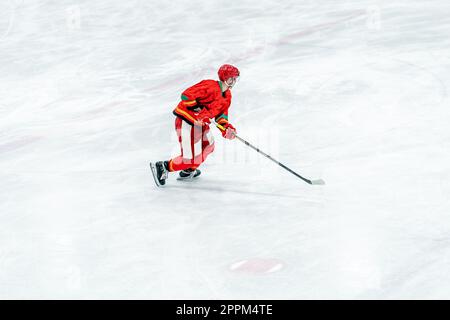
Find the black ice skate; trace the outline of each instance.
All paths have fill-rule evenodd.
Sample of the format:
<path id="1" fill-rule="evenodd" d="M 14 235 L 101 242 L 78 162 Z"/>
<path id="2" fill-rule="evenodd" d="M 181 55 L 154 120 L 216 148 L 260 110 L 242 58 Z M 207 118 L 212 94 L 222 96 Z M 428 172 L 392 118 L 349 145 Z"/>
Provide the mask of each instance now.
<path id="1" fill-rule="evenodd" d="M 198 169 L 186 169 L 188 170 L 183 170 L 179 172 L 179 178 L 178 176 L 177 180 L 192 180 L 198 177 L 201 173 L 202 172 Z"/>
<path id="2" fill-rule="evenodd" d="M 168 177 L 168 161 L 159 161 L 155 163 L 150 163 L 150 165 L 155 182 L 158 187 L 164 185 L 165 185 L 166 180 Z"/>

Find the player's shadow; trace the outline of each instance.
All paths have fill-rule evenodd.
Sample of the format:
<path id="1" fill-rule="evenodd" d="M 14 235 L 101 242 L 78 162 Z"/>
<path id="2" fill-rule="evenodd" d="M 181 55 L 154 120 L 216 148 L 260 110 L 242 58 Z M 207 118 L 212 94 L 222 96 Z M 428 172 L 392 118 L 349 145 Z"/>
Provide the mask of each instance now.
<path id="1" fill-rule="evenodd" d="M 206 191 L 231 193 L 252 195 L 273 197 L 282 198 L 289 198 L 294 199 L 317 203 L 321 202 L 313 199 L 306 199 L 299 196 L 283 194 L 245 190 L 233 188 L 233 189 L 228 188 L 224 188 L 223 185 L 225 182 L 220 185 L 213 185 L 208 183 L 207 185 L 198 185 L 197 182 L 191 181 L 183 181 L 182 184 L 184 184 L 179 186 L 175 185 L 167 185 L 164 187 L 169 189 L 190 190 L 199 190 Z"/>

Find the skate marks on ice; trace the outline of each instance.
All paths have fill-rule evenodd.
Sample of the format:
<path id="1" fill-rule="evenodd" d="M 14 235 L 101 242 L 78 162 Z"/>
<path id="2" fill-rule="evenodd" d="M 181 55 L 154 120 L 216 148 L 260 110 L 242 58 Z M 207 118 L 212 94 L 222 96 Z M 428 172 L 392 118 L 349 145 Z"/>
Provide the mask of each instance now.
<path id="1" fill-rule="evenodd" d="M 15 19 L 16 15 L 16 10 L 23 4 L 23 0 L 8 0 L 10 1 L 6 1 L 0 5 L 1 10 L 2 14 L 0 16 L 0 22 L 2 22 L 0 25 L 0 41 L 1 41 L 7 38 L 14 24 Z"/>
<path id="2" fill-rule="evenodd" d="M 300 39 L 320 32 L 332 29 L 342 24 L 346 25 L 352 21 L 366 17 L 368 13 L 364 10 L 352 10 L 345 16 L 338 19 L 321 23 L 283 35 L 280 38 L 261 45 L 256 45 L 249 48 L 245 51 L 234 55 L 230 57 L 230 62 L 235 64 L 242 63 L 250 59 L 261 55 L 270 47 L 276 48 L 294 43 Z M 178 69 L 173 78 L 153 86 L 144 89 L 145 92 L 158 92 L 171 87 L 180 81 L 180 76 L 183 81 L 187 79 L 191 76 L 191 73 L 180 74 Z M 206 74 L 210 72 L 214 72 L 214 68 L 208 67 L 199 68 L 196 71 L 197 74 Z"/>
<path id="3" fill-rule="evenodd" d="M 364 299 L 380 299 L 380 297 L 391 299 L 401 299 L 405 298 L 410 299 L 447 299 L 449 291 L 448 287 L 443 284 L 449 281 L 448 273 L 445 271 L 449 262 L 450 242 L 447 237 L 442 237 L 430 238 L 422 237 L 414 237 L 414 240 L 419 240 L 423 244 L 407 250 L 396 262 L 399 267 L 388 273 L 383 277 L 380 288 L 363 293 L 357 298 Z M 426 297 L 419 292 L 429 291 L 433 287 L 439 288 Z M 437 279 L 427 279 L 427 273 L 433 273 Z"/>

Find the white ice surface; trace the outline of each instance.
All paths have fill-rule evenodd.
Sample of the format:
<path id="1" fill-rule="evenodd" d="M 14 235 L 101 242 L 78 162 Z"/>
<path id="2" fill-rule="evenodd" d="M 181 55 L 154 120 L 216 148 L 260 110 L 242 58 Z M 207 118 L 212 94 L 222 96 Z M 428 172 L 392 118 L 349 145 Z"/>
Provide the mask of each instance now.
<path id="1" fill-rule="evenodd" d="M 450 115 L 448 93 L 450 82 L 450 4 L 447 0 L 369 1 L 244 1 L 222 2 L 212 1 L 0 0 L 0 298 L 273 299 L 329 298 L 334 299 L 450 298 Z M 223 63 L 235 63 L 241 70 L 241 79 L 234 89 L 230 118 L 240 134 L 308 178 L 323 178 L 327 185 L 310 187 L 238 142 L 224 141 L 215 128 L 216 152 L 205 162 L 201 179 L 192 184 L 181 183 L 172 175 L 165 190 L 155 188 L 148 166 L 150 160 L 167 159 L 177 151 L 172 112 L 182 90 L 204 78 L 216 78 L 216 68 Z M 232 267 L 255 258 L 282 261 L 269 273 L 236 272 Z"/>

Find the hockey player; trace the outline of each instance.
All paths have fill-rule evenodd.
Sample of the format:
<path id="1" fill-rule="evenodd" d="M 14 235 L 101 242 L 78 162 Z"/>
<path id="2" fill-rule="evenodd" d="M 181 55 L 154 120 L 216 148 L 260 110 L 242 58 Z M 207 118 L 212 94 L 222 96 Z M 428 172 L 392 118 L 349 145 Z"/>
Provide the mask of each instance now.
<path id="1" fill-rule="evenodd" d="M 210 130 L 210 119 L 213 119 L 225 129 L 220 129 L 222 136 L 227 139 L 235 139 L 236 129 L 228 122 L 228 111 L 231 101 L 231 90 L 237 81 L 240 75 L 239 70 L 235 67 L 226 63 L 220 67 L 218 71 L 219 81 L 211 80 L 204 80 L 185 90 L 181 95 L 181 100 L 172 113 L 176 116 L 175 123 L 175 127 L 180 145 L 181 152 L 179 156 L 166 161 L 159 161 L 154 164 L 150 163 L 157 185 L 164 185 L 169 173 L 179 171 L 179 179 L 183 180 L 198 177 L 201 173 L 198 168 L 214 150 L 214 140 Z"/>

